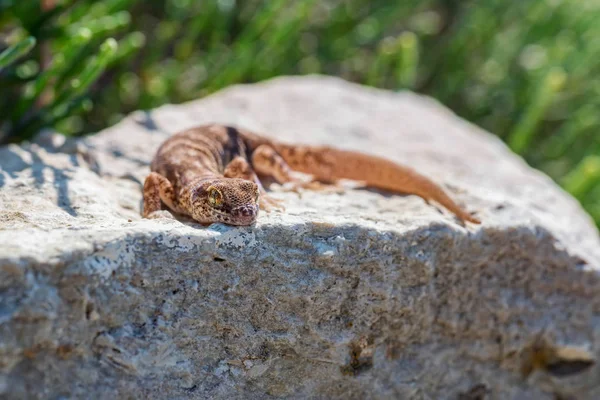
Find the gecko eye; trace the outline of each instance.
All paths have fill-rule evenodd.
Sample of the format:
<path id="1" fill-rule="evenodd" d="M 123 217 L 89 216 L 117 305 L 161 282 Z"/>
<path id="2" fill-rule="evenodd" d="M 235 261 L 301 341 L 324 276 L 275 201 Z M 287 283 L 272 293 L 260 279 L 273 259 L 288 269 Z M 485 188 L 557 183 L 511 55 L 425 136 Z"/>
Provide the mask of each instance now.
<path id="1" fill-rule="evenodd" d="M 258 201 L 260 196 L 260 192 L 258 189 L 256 192 L 256 198 L 255 196 L 256 201 Z"/>
<path id="2" fill-rule="evenodd" d="M 211 206 L 219 206 L 222 204 L 223 200 L 223 196 L 221 192 L 217 189 L 211 186 L 208 190 L 208 200 Z"/>

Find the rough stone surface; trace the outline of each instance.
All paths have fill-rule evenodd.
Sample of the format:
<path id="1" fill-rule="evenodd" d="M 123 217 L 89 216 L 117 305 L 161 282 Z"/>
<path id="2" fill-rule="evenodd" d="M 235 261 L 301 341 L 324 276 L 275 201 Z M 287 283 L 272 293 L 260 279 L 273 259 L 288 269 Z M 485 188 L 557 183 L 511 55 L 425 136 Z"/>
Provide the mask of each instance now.
<path id="1" fill-rule="evenodd" d="M 124 122 L 82 141 L 64 141 L 59 135 L 43 134 L 35 144 L 0 148 L 0 397 L 8 399 L 88 398 L 93 399 L 182 399 L 189 398 L 242 399 L 289 398 L 400 399 L 600 399 L 600 242 L 597 230 L 578 204 L 545 176 L 529 168 L 494 137 L 461 120 L 433 101 L 407 92 L 397 94 L 360 87 L 330 77 L 279 78 L 263 84 L 234 87 L 202 100 L 131 115 Z M 450 214 L 414 196 L 394 196 L 369 190 L 350 190 L 345 193 L 276 193 L 288 205 L 285 213 L 262 214 L 256 226 L 239 228 L 215 224 L 206 228 L 187 220 L 141 220 L 141 186 L 154 151 L 167 135 L 185 127 L 213 121 L 236 124 L 290 140 L 329 144 L 376 153 L 412 165 L 445 185 L 454 197 L 484 220 L 482 226 L 461 227 Z"/>

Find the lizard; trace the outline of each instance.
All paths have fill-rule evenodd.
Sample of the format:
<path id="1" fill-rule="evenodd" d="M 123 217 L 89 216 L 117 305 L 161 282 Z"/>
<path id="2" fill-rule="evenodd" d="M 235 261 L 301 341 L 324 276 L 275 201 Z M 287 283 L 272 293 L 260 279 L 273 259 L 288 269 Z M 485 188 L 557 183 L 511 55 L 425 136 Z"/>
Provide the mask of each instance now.
<path id="1" fill-rule="evenodd" d="M 151 172 L 145 180 L 143 188 L 143 218 L 159 218 L 164 205 L 173 212 L 188 216 L 202 224 L 209 224 L 218 222 L 230 225 L 251 225 L 256 221 L 260 209 L 268 211 L 281 207 L 279 201 L 268 195 L 260 181 L 259 176 L 272 178 L 280 184 L 290 183 L 294 188 L 307 187 L 306 183 L 293 176 L 292 170 L 311 175 L 315 183 L 335 183 L 342 179 L 361 181 L 369 187 L 397 193 L 412 194 L 422 197 L 427 203 L 432 200 L 440 204 L 456 215 L 460 220 L 478 224 L 480 220 L 465 211 L 435 182 L 411 168 L 377 156 L 325 146 L 295 145 L 278 141 L 238 127 L 216 124 L 206 124 L 180 131 L 164 141 L 158 149 L 150 165 Z"/>

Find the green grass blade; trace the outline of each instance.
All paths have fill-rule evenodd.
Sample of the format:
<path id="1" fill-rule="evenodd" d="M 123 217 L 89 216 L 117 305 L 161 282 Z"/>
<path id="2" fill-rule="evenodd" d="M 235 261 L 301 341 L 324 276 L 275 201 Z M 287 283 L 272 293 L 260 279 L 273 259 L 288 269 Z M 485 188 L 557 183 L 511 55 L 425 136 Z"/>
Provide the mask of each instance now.
<path id="1" fill-rule="evenodd" d="M 23 57 L 27 54 L 32 50 L 36 43 L 36 39 L 30 36 L 0 53 L 0 69 L 6 68 L 8 66 L 16 62 L 19 58 Z"/>
<path id="2" fill-rule="evenodd" d="M 508 143 L 511 149 L 519 154 L 524 153 L 530 146 L 534 136 L 536 127 L 541 121 L 547 109 L 557 92 L 561 90 L 565 83 L 567 77 L 564 71 L 559 68 L 554 68 L 549 71 L 542 82 L 520 120 L 511 134 L 508 139 Z"/>
<path id="3" fill-rule="evenodd" d="M 417 35 L 411 32 L 404 32 L 398 39 L 398 44 L 400 51 L 400 60 L 396 72 L 396 77 L 401 87 L 410 88 L 414 87 L 417 81 L 417 77 L 419 58 L 419 44 Z"/>
<path id="4" fill-rule="evenodd" d="M 591 155 L 584 158 L 577 166 L 577 167 L 563 178 L 562 183 L 563 187 L 570 193 L 577 198 L 581 198 L 591 191 L 595 186 L 600 184 L 600 156 L 596 155 Z"/>

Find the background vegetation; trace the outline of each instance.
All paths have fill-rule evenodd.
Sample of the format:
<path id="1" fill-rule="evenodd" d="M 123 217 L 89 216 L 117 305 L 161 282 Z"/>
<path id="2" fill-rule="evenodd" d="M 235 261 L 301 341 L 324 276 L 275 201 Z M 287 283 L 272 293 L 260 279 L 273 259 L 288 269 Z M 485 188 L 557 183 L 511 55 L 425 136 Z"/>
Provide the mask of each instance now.
<path id="1" fill-rule="evenodd" d="M 197 98 L 234 83 L 258 81 L 282 74 L 324 73 L 341 76 L 353 81 L 394 90 L 407 88 L 436 97 L 460 115 L 498 135 L 536 167 L 545 171 L 579 199 L 600 225 L 600 34 L 600 2 L 596 0 L 540 0 L 536 1 L 476 0 L 163 0 L 149 1 L 127 0 L 0 0 L 0 142 L 29 140 L 40 128 L 49 126 L 71 136 L 93 132 L 114 123 L 129 112 Z"/>

